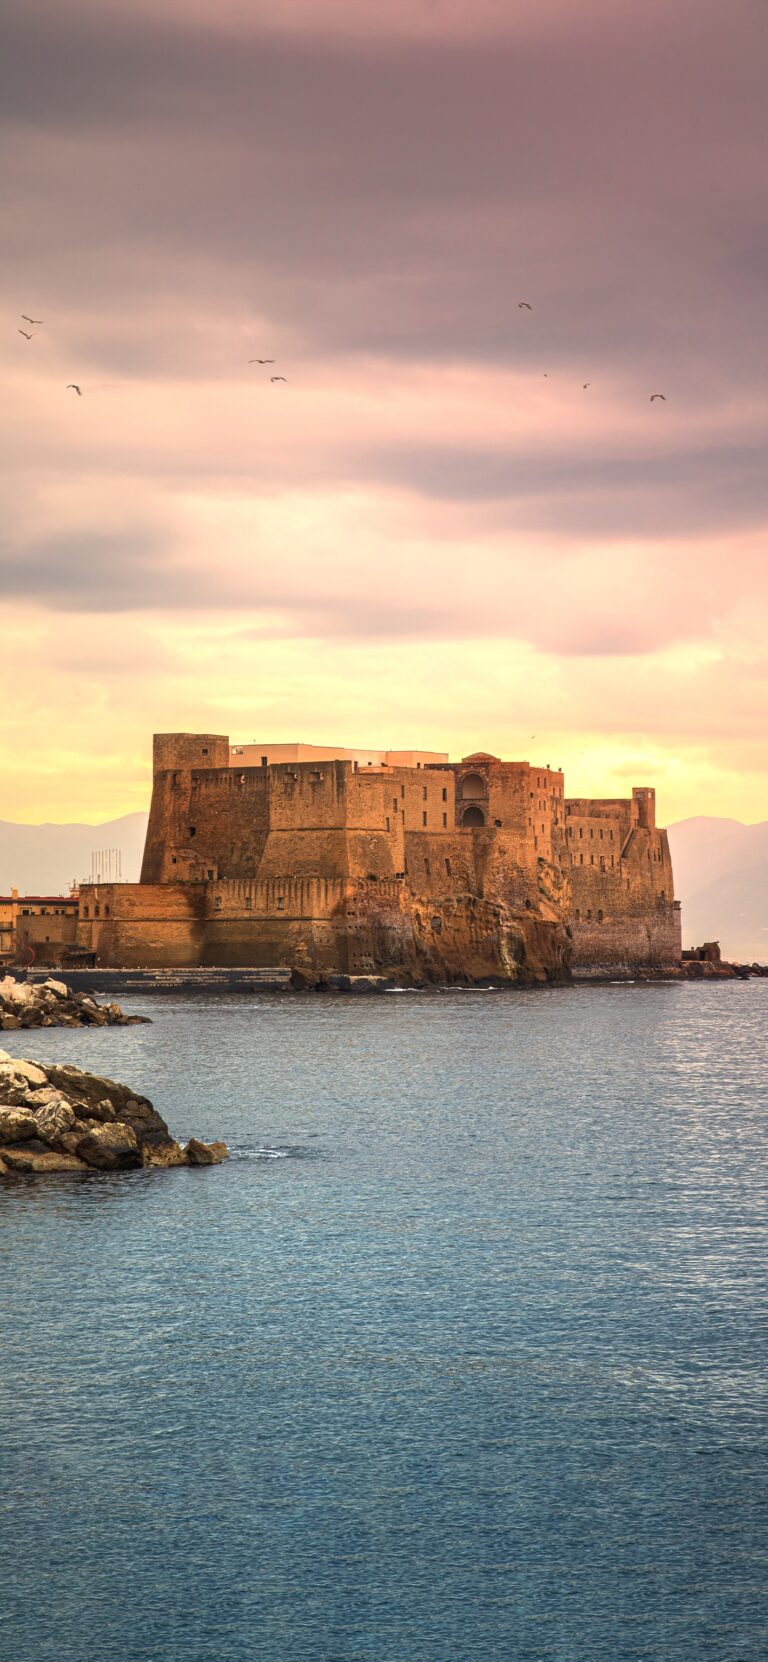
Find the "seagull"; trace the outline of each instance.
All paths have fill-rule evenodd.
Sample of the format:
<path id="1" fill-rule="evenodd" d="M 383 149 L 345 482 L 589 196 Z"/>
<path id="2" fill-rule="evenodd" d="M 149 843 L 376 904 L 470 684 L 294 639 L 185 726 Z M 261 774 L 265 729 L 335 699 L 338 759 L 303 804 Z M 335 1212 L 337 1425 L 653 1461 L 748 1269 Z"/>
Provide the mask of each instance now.
<path id="1" fill-rule="evenodd" d="M 23 321 L 26 321 L 33 325 L 42 325 L 44 320 L 39 320 L 33 319 L 25 314 L 21 314 Z"/>
<path id="2" fill-rule="evenodd" d="M 666 395 L 658 393 L 651 395 L 650 401 L 652 402 L 656 399 L 660 399 L 666 402 Z"/>
<path id="3" fill-rule="evenodd" d="M 82 396 L 82 394 L 80 386 L 74 383 L 68 383 L 66 390 L 75 390 L 78 396 Z"/>
<path id="4" fill-rule="evenodd" d="M 27 340 L 31 340 L 35 336 L 33 334 L 18 328 L 18 332 L 24 336 Z"/>
<path id="5" fill-rule="evenodd" d="M 591 383 L 588 382 L 583 384 L 582 390 L 586 390 L 591 387 Z"/>
<path id="6" fill-rule="evenodd" d="M 264 365 L 274 363 L 274 359 L 253 358 L 255 359 L 248 360 L 248 364 L 258 363 L 256 364 Z"/>
<path id="7" fill-rule="evenodd" d="M 269 380 L 273 383 L 281 381 L 285 382 L 287 378 L 283 376 L 271 376 Z"/>
<path id="8" fill-rule="evenodd" d="M 523 309 L 533 310 L 532 306 L 526 302 L 518 302 L 518 309 Z"/>

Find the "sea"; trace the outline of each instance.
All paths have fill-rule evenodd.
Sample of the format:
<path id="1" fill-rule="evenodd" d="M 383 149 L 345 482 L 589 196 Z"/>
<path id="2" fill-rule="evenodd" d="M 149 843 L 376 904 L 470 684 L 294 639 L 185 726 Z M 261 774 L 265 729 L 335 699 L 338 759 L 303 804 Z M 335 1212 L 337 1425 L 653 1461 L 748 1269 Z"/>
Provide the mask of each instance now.
<path id="1" fill-rule="evenodd" d="M 152 1026 L 0 1034 L 11 1053 L 68 1061 L 131 1083 L 155 1102 L 176 1135 L 226 1139 L 232 1158 L 219 1168 L 31 1179 L 0 1187 L 0 1657 L 3 1662 L 644 1662 L 763 1662 L 768 1653 L 767 981 L 345 995 L 130 996 L 123 1007 L 151 1015 Z"/>

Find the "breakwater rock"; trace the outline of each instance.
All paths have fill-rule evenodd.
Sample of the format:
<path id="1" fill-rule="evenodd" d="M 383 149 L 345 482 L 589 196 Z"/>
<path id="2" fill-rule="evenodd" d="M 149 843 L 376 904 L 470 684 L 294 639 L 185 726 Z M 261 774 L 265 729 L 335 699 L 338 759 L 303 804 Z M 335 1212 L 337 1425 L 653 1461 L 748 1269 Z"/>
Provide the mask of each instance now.
<path id="1" fill-rule="evenodd" d="M 206 1144 L 192 1137 L 185 1148 L 171 1136 L 167 1125 L 150 1101 L 123 1084 L 67 1064 L 34 1062 L 12 1057 L 0 1049 L 0 1178 L 39 1173 L 134 1170 L 143 1167 L 200 1166 L 218 1164 L 229 1154 L 224 1142 Z"/>
<path id="2" fill-rule="evenodd" d="M 40 983 L 21 982 L 7 974 L 0 982 L 0 1030 L 8 1031 L 24 1028 L 59 1026 L 112 1025 L 126 1026 L 147 1023 L 150 1018 L 137 1015 L 125 1015 L 117 1003 L 99 1005 L 89 994 L 73 992 L 65 983 L 52 978 Z"/>

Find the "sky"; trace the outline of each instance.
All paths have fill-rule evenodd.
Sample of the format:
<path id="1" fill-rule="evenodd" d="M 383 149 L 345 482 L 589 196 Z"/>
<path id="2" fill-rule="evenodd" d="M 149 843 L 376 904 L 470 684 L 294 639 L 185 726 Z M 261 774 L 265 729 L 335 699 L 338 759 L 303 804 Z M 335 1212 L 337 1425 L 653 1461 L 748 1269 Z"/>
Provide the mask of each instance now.
<path id="1" fill-rule="evenodd" d="M 564 767 L 568 795 L 628 795 L 632 784 L 656 784 L 662 823 L 699 813 L 768 819 L 768 630 L 766 81 L 768 38 L 764 0 L 380 0 L 66 0 L 2 0 L 0 366 L 0 819 L 103 821 L 148 805 L 152 731 L 216 731 L 238 739 L 489 752 Z"/>

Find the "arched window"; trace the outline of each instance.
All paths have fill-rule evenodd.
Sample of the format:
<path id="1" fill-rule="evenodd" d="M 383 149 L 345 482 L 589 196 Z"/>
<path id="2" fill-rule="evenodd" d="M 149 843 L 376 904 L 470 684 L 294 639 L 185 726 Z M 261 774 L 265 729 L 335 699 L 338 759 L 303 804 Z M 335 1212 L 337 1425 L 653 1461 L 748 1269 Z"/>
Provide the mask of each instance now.
<path id="1" fill-rule="evenodd" d="M 485 796 L 486 792 L 485 782 L 479 774 L 471 773 L 463 777 L 461 784 L 461 798 L 465 801 L 476 800 Z"/>
<path id="2" fill-rule="evenodd" d="M 465 828 L 478 828 L 485 826 L 485 817 L 483 811 L 479 806 L 471 805 L 464 809 L 462 816 L 462 826 Z"/>

